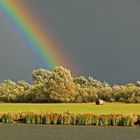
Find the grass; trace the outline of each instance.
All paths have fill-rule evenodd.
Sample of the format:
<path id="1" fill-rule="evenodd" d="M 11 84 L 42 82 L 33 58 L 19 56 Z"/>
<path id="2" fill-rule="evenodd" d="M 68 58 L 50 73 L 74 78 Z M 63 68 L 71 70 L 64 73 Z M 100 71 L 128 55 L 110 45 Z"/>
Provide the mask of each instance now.
<path id="1" fill-rule="evenodd" d="M 129 114 L 131 113 L 140 114 L 140 104 L 132 104 L 114 103 L 107 103 L 104 105 L 98 106 L 93 103 L 87 103 L 73 104 L 75 103 L 69 104 L 30 104 L 12 103 L 1 103 L 0 106 L 0 112 L 39 112 L 37 113 L 46 112 L 51 112 L 62 113 L 66 112 L 75 113 L 81 113 L 81 114 L 85 113 L 102 114 L 118 113 L 123 114 Z"/>

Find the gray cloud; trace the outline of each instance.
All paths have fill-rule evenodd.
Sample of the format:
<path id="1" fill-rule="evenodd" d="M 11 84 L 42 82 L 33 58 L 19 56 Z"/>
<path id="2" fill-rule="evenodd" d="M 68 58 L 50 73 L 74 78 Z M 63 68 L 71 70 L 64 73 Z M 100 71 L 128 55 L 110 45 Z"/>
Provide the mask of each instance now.
<path id="1" fill-rule="evenodd" d="M 140 2 L 136 0 L 99 0 L 58 0 L 23 0 L 30 10 L 34 17 L 39 19 L 43 26 L 50 30 L 54 38 L 64 45 L 56 47 L 60 47 L 71 60 L 72 65 L 77 68 L 76 75 L 94 76 L 100 80 L 105 80 L 111 83 L 119 83 L 134 82 L 140 79 L 139 75 L 140 69 L 139 61 L 140 57 L 139 53 L 140 51 Z M 1 80 L 7 76 L 16 80 L 21 79 L 30 80 L 29 76 L 34 68 L 43 67 L 42 63 L 35 60 L 31 53 L 19 42 L 17 38 L 7 27 L 0 23 L 0 63 L 2 67 L 0 68 Z"/>

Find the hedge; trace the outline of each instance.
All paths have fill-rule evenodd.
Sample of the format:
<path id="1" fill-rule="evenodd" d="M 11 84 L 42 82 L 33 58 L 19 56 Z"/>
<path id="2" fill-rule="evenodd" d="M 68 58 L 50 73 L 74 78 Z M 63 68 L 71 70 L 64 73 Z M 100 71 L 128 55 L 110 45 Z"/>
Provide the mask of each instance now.
<path id="1" fill-rule="evenodd" d="M 127 115 L 117 114 L 97 115 L 91 114 L 77 114 L 63 113 L 65 114 L 52 113 L 46 112 L 48 113 L 39 113 L 27 112 L 23 112 L 21 113 L 0 113 L 0 123 L 16 123 L 35 124 L 43 124 L 50 125 L 48 124 L 63 125 L 86 125 L 105 126 L 140 126 L 140 115 L 138 114 L 131 114 Z"/>

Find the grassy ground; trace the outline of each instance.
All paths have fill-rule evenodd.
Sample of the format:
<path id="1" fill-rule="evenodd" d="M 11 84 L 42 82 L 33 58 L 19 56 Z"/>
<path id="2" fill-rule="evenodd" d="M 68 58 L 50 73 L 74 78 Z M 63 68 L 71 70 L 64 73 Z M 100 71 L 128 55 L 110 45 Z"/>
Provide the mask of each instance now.
<path id="1" fill-rule="evenodd" d="M 104 105 L 98 106 L 93 103 L 89 103 L 75 104 L 19 104 L 4 103 L 0 104 L 0 112 L 48 112 L 46 111 L 53 112 L 62 113 L 66 112 L 75 113 L 85 113 L 102 114 L 119 113 L 124 114 L 128 114 L 133 113 L 140 114 L 140 104 L 131 104 L 113 103 L 107 103 Z"/>

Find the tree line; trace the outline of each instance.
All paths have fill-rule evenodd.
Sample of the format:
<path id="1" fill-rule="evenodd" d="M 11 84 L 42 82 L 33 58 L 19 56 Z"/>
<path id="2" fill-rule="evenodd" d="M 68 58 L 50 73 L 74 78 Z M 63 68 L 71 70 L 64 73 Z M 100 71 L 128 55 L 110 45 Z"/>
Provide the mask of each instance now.
<path id="1" fill-rule="evenodd" d="M 54 69 L 50 70 L 41 69 L 35 70 L 32 73 L 32 78 L 33 80 L 31 84 L 30 84 L 23 80 L 21 81 L 16 82 L 9 80 L 4 80 L 0 85 L 0 102 L 22 102 L 33 103 L 31 102 L 38 103 L 81 103 L 94 102 L 98 99 L 101 99 L 108 102 L 115 102 L 136 103 L 140 103 L 140 82 L 138 81 L 135 83 L 130 83 L 123 85 L 114 85 L 112 86 L 106 82 L 101 82 L 91 77 L 86 78 L 82 76 L 77 77 L 73 77 L 71 74 L 70 70 L 61 66 L 56 66 Z"/>

